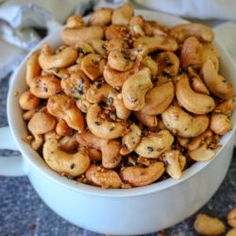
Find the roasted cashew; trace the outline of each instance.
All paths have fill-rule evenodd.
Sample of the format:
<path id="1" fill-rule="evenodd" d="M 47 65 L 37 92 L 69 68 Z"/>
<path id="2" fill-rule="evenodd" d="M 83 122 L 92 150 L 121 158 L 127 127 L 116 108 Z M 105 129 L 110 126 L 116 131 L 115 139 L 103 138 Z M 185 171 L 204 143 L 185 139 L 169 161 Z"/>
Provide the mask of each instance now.
<path id="1" fill-rule="evenodd" d="M 79 71 L 73 72 L 68 76 L 70 77 L 62 78 L 61 83 L 61 87 L 63 91 L 64 91 L 66 95 L 76 98 L 80 98 L 82 95 L 86 93 L 90 86 L 90 81 L 87 77 L 82 70 L 77 70 Z"/>
<path id="2" fill-rule="evenodd" d="M 205 94 L 197 93 L 191 89 L 189 82 L 189 79 L 186 74 L 182 74 L 176 78 L 176 96 L 179 103 L 182 106 L 187 110 L 195 114 L 201 115 L 206 114 L 214 110 L 215 106 L 215 102 L 213 98 Z"/>
<path id="3" fill-rule="evenodd" d="M 60 95 L 53 96 L 48 99 L 47 105 L 47 109 L 50 114 L 60 119 L 61 119 L 65 120 L 68 126 L 76 130 L 80 133 L 83 131 L 84 127 L 84 120 L 83 116 L 80 111 L 75 104 L 75 101 L 69 97 L 63 94 L 58 94 Z"/>
<path id="4" fill-rule="evenodd" d="M 142 111 L 135 111 L 134 114 L 136 117 L 141 123 L 142 124 L 149 128 L 152 128 L 157 127 L 158 123 L 158 121 L 156 115 L 151 115 L 147 114 L 141 110 Z"/>
<path id="5" fill-rule="evenodd" d="M 82 174 L 88 169 L 90 164 L 90 160 L 88 154 L 84 150 L 80 150 L 76 153 L 74 154 L 70 154 L 60 150 L 60 148 L 58 140 L 54 139 L 50 139 L 46 140 L 43 146 L 43 155 L 44 159 L 50 168 L 61 174 L 64 174 L 68 176 L 78 176 Z"/>
<path id="6" fill-rule="evenodd" d="M 70 16 L 67 20 L 66 25 L 66 27 L 70 28 L 74 28 L 78 29 L 84 27 L 85 24 L 83 18 L 81 16 L 75 15 Z"/>
<path id="7" fill-rule="evenodd" d="M 122 94 L 117 92 L 115 89 L 111 89 L 108 96 L 108 104 L 114 106 L 116 111 L 116 116 L 120 119 L 124 120 L 128 119 L 129 115 L 130 115 L 131 111 L 125 107 L 122 96 Z"/>
<path id="8" fill-rule="evenodd" d="M 229 116 L 231 115 L 236 106 L 236 102 L 235 97 L 231 97 L 233 98 L 228 98 L 230 99 L 226 100 L 218 105 L 215 109 L 214 112 L 217 113 L 221 113 L 226 115 Z"/>
<path id="9" fill-rule="evenodd" d="M 42 147 L 44 140 L 43 135 L 41 134 L 33 134 L 34 139 L 33 140 L 31 143 L 32 148 L 35 150 L 37 150 Z"/>
<path id="10" fill-rule="evenodd" d="M 216 96 L 223 99 L 227 99 L 233 96 L 234 94 L 233 88 L 232 84 L 227 81 L 223 76 L 219 75 L 213 63 L 209 58 L 203 65 L 202 68 L 201 72 L 205 83 L 210 91 L 211 92 Z"/>
<path id="11" fill-rule="evenodd" d="M 39 98 L 46 99 L 56 94 L 61 91 L 61 89 L 60 80 L 56 78 L 56 77 L 52 75 L 47 75 L 49 76 L 39 76 L 34 78 L 30 85 L 30 92 L 34 95 Z"/>
<path id="12" fill-rule="evenodd" d="M 136 60 L 133 66 L 134 67 L 129 70 L 124 72 L 121 72 L 117 71 L 106 65 L 104 68 L 103 75 L 106 82 L 113 87 L 122 87 L 125 81 L 132 75 L 138 72 L 139 68 L 140 62 L 139 60 Z"/>
<path id="13" fill-rule="evenodd" d="M 236 231 L 236 208 L 232 208 L 234 209 L 231 209 L 227 216 L 227 221 L 228 225 L 229 225 L 234 228 L 235 228 Z"/>
<path id="14" fill-rule="evenodd" d="M 51 130 L 53 131 L 50 131 L 44 134 L 44 139 L 46 140 L 51 139 L 55 139 L 59 140 L 61 137 L 61 135 L 57 134 L 55 130 Z"/>
<path id="15" fill-rule="evenodd" d="M 110 169 L 114 168 L 120 163 L 121 159 L 120 151 L 121 145 L 120 141 L 116 140 L 108 140 L 101 138 L 98 137 L 89 132 L 85 132 L 77 136 L 77 140 L 79 144 L 86 147 L 87 148 L 94 148 L 100 150 L 102 154 L 102 165 L 106 168 Z"/>
<path id="16" fill-rule="evenodd" d="M 144 20 L 144 28 L 143 26 L 146 35 L 149 36 L 153 36 L 158 35 L 167 36 L 167 33 L 163 26 L 161 26 L 155 21 L 146 20 L 145 22 Z"/>
<path id="17" fill-rule="evenodd" d="M 135 150 L 135 149 L 140 142 L 141 140 L 141 130 L 137 125 L 133 124 L 129 127 L 129 132 L 122 137 L 122 146 L 120 150 L 120 154 L 122 155 L 126 155 L 130 153 Z"/>
<path id="18" fill-rule="evenodd" d="M 61 35 L 63 42 L 67 45 L 74 45 L 79 42 L 85 42 L 89 43 L 91 40 L 99 38 L 100 39 L 102 39 L 104 35 L 104 31 L 103 27 L 99 26 L 90 26 L 88 27 L 84 27 L 79 29 L 73 28 L 65 28 L 62 33 Z"/>
<path id="19" fill-rule="evenodd" d="M 202 145 L 198 148 L 194 150 L 190 151 L 188 151 L 188 153 L 191 158 L 192 159 L 196 161 L 206 161 L 210 160 L 215 156 L 215 152 L 211 149 L 208 149 L 207 144 L 204 144 Z"/>
<path id="20" fill-rule="evenodd" d="M 188 143 L 189 145 L 190 139 L 188 138 L 183 138 L 179 136 L 176 136 L 176 138 L 178 142 L 178 145 L 179 143 L 182 147 L 187 148 L 188 148 Z M 197 136 L 196 138 L 198 138 Z"/>
<path id="21" fill-rule="evenodd" d="M 158 71 L 158 66 L 156 62 L 156 61 L 153 60 L 150 56 L 147 56 L 141 61 L 141 65 L 145 66 L 143 67 L 147 67 L 149 68 L 151 72 L 151 76 L 154 77 L 157 75 Z"/>
<path id="22" fill-rule="evenodd" d="M 126 3 L 122 5 L 114 10 L 112 16 L 112 24 L 123 25 L 128 25 L 129 23 L 129 22 L 134 14 L 134 10 L 132 5 L 128 3 Z"/>
<path id="23" fill-rule="evenodd" d="M 69 127 L 67 123 L 62 119 L 60 119 L 57 124 L 56 127 L 55 132 L 56 130 L 56 133 L 60 136 L 67 136 L 71 134 L 72 132 L 73 131 L 71 127 Z"/>
<path id="24" fill-rule="evenodd" d="M 54 129 L 56 125 L 56 119 L 51 115 L 45 111 L 44 110 L 42 111 L 36 112 L 30 120 L 28 124 L 28 128 L 31 132 L 32 134 L 37 135 L 46 133 Z"/>
<path id="25" fill-rule="evenodd" d="M 122 25 L 116 25 L 112 24 L 108 26 L 105 30 L 105 38 L 108 40 L 118 39 L 127 40 L 129 37 L 129 30 L 126 26 Z"/>
<path id="26" fill-rule="evenodd" d="M 158 50 L 175 51 L 178 49 L 178 45 L 176 41 L 172 37 L 160 35 L 155 35 L 157 36 L 150 37 L 146 36 L 140 37 L 134 40 L 133 47 L 137 49 L 139 52 L 139 54 L 143 56 L 143 57 L 150 53 Z"/>
<path id="27" fill-rule="evenodd" d="M 124 49 L 122 50 L 128 49 L 128 44 L 121 38 L 114 38 L 108 41 L 105 41 L 105 45 L 104 46 L 107 52 L 109 53 L 114 50 L 120 50 Z"/>
<path id="28" fill-rule="evenodd" d="M 81 64 L 81 69 L 88 77 L 92 81 L 96 79 L 102 75 L 105 63 L 105 61 L 101 56 L 97 54 L 92 54 L 92 53 L 87 55 L 82 59 Z"/>
<path id="29" fill-rule="evenodd" d="M 87 113 L 87 117 L 86 118 L 88 127 L 91 132 L 98 137 L 106 139 L 113 139 L 121 137 L 126 133 L 126 125 L 120 122 L 115 122 L 105 120 L 98 116 L 100 115 L 101 109 L 99 105 L 95 104 L 91 106 L 90 106 Z"/>
<path id="30" fill-rule="evenodd" d="M 108 61 L 107 63 L 111 68 L 122 72 L 130 70 L 133 66 L 134 62 L 131 58 L 129 54 L 128 55 L 127 50 L 125 51 L 117 50 L 113 50 L 109 53 L 108 57 Z"/>
<path id="31" fill-rule="evenodd" d="M 183 44 L 181 50 L 180 58 L 181 64 L 183 68 L 188 68 L 186 67 L 190 66 L 197 69 L 201 67 L 202 63 L 201 52 L 203 49 L 203 45 L 199 42 L 197 38 L 193 37 L 190 37 L 186 39 Z"/>
<path id="32" fill-rule="evenodd" d="M 33 116 L 36 111 L 36 109 L 31 109 L 33 110 L 29 110 L 23 113 L 23 119 L 26 121 L 30 120 Z"/>
<path id="33" fill-rule="evenodd" d="M 169 76 L 175 76 L 178 74 L 179 70 L 180 62 L 178 57 L 172 52 L 162 52 L 157 56 L 158 70 L 158 71 L 160 75 Z"/>
<path id="34" fill-rule="evenodd" d="M 160 114 L 166 110 L 168 108 L 172 101 L 174 97 L 174 86 L 172 82 L 170 81 L 159 85 L 157 85 L 148 91 L 145 97 L 145 105 L 141 111 L 143 113 L 149 115 L 156 115 Z"/>
<path id="35" fill-rule="evenodd" d="M 145 167 L 140 167 L 136 166 L 130 167 L 124 167 L 121 171 L 120 175 L 123 180 L 126 181 L 132 185 L 137 187 L 140 186 L 144 186 L 152 183 L 156 181 L 162 176 L 165 171 L 164 164 L 161 162 L 155 162 L 150 165 L 151 166 Z"/>
<path id="36" fill-rule="evenodd" d="M 210 129 L 215 133 L 221 135 L 223 135 L 230 131 L 232 128 L 232 122 L 226 115 L 222 114 L 212 114 L 210 121 Z"/>
<path id="37" fill-rule="evenodd" d="M 30 84 L 33 79 L 34 78 L 40 75 L 41 69 L 39 64 L 39 60 L 38 59 L 40 54 L 40 50 L 37 50 L 32 53 L 27 60 L 26 69 L 26 82 L 30 87 Z"/>
<path id="38" fill-rule="evenodd" d="M 188 67 L 188 75 L 192 82 L 192 87 L 195 92 L 205 94 L 205 95 L 209 95 L 209 92 L 206 86 L 203 82 L 199 75 L 196 73 L 192 67 Z"/>
<path id="39" fill-rule="evenodd" d="M 90 43 L 92 47 L 95 51 L 97 53 L 104 57 L 108 56 L 107 55 L 107 52 L 105 47 L 105 43 L 106 43 L 104 40 L 100 39 L 92 39 Z"/>
<path id="40" fill-rule="evenodd" d="M 92 104 L 86 99 L 85 95 L 84 94 L 81 98 L 80 96 L 80 99 L 76 100 L 76 105 L 80 111 L 84 112 L 82 113 L 87 113 L 88 109 Z"/>
<path id="41" fill-rule="evenodd" d="M 173 142 L 174 142 L 174 138 L 170 133 L 170 132 L 166 130 L 162 130 L 157 133 L 150 133 L 145 137 L 142 138 L 141 141 L 137 147 L 136 146 L 135 152 L 141 156 L 147 158 L 157 158 L 164 152 L 170 149 Z"/>
<path id="42" fill-rule="evenodd" d="M 77 151 L 78 147 L 78 143 L 76 139 L 76 135 L 69 135 L 71 136 L 66 136 L 62 137 L 59 141 L 59 145 L 61 150 L 68 153 L 73 153 Z M 56 136 L 55 139 L 58 139 Z"/>
<path id="43" fill-rule="evenodd" d="M 215 67 L 217 72 L 219 71 L 219 55 L 216 47 L 211 43 L 205 43 L 204 42 L 203 47 L 201 51 L 201 60 L 203 65 L 205 61 L 206 62 L 209 59 L 211 59 Z"/>
<path id="44" fill-rule="evenodd" d="M 136 16 L 134 16 L 131 18 L 129 23 L 130 27 L 131 34 L 135 37 L 145 36 L 144 27 L 144 20 L 142 16 L 140 15 Z"/>
<path id="45" fill-rule="evenodd" d="M 26 91 L 20 95 L 19 99 L 19 103 L 20 107 L 24 110 L 32 110 L 37 108 L 40 104 L 40 99 L 32 94 L 29 90 L 27 91 Z"/>
<path id="46" fill-rule="evenodd" d="M 214 34 L 212 30 L 207 26 L 202 24 L 196 23 L 192 23 L 190 24 L 181 24 L 176 26 L 172 28 L 170 34 L 174 37 L 180 42 L 182 42 L 187 38 L 191 36 L 193 36 L 197 38 L 202 41 L 207 42 L 212 42 L 214 38 Z"/>
<path id="47" fill-rule="evenodd" d="M 74 47 L 78 50 L 79 54 L 79 58 L 82 58 L 88 54 L 93 53 L 94 53 L 94 50 L 91 45 L 86 42 L 79 42 L 77 43 L 76 43 Z"/>
<path id="48" fill-rule="evenodd" d="M 87 91 L 85 95 L 86 99 L 89 103 L 97 103 L 101 102 L 104 98 L 107 98 L 112 88 L 111 86 L 106 83 L 102 83 L 101 85 L 97 86 L 97 84 L 93 84 Z"/>
<path id="49" fill-rule="evenodd" d="M 89 169 L 87 170 L 85 174 L 87 179 L 94 184 L 101 187 L 105 189 L 110 188 L 120 188 L 122 182 L 119 176 L 114 170 L 109 170 L 103 169 L 100 167 L 95 166 L 97 165 L 91 165 Z"/>
<path id="50" fill-rule="evenodd" d="M 102 161 L 102 155 L 101 151 L 98 150 L 93 148 L 88 148 L 88 152 L 90 160 L 93 161 Z"/>
<path id="51" fill-rule="evenodd" d="M 124 83 L 122 89 L 122 95 L 125 106 L 130 110 L 132 110 L 137 111 L 142 109 L 145 105 L 145 96 L 148 90 L 152 88 L 151 76 L 150 71 L 148 68 L 143 68 L 143 69 L 128 78 Z"/>
<path id="52" fill-rule="evenodd" d="M 186 138 L 190 138 L 195 137 L 201 134 L 208 128 L 209 122 L 209 118 L 205 115 L 197 116 L 193 116 L 189 114 L 182 109 L 176 104 L 171 106 L 166 110 L 162 113 L 162 119 L 166 127 L 172 132 L 182 137 Z"/>
<path id="53" fill-rule="evenodd" d="M 169 150 L 171 151 L 167 151 L 163 154 L 162 158 L 164 162 L 165 163 L 167 164 L 166 171 L 172 178 L 177 179 L 181 178 L 182 174 L 183 174 L 183 170 L 186 164 L 186 160 L 185 156 L 183 156 L 179 150 Z"/>
<path id="54" fill-rule="evenodd" d="M 110 24 L 111 23 L 111 19 L 113 10 L 110 8 L 101 8 L 99 9 L 98 9 L 90 15 L 88 22 L 89 25 L 105 26 Z"/>
<path id="55" fill-rule="evenodd" d="M 50 69 L 55 68 L 62 68 L 67 67 L 73 64 L 76 60 L 78 56 L 78 53 L 76 49 L 71 47 L 65 47 L 63 50 L 56 54 L 53 54 L 51 47 L 47 44 L 44 44 L 44 45 L 41 50 L 39 57 L 39 63 L 41 67 L 44 71 L 50 71 Z"/>

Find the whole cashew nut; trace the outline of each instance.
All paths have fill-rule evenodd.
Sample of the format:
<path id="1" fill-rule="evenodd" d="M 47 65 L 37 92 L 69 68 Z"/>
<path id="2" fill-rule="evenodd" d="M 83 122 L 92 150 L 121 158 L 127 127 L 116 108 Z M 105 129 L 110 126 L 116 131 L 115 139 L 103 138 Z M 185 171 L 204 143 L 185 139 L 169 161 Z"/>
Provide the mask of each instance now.
<path id="1" fill-rule="evenodd" d="M 120 150 L 120 154 L 122 155 L 126 155 L 130 153 L 135 150 L 135 149 L 140 142 L 141 140 L 141 130 L 137 125 L 133 124 L 129 127 L 129 132 L 122 137 L 122 146 Z"/>
<path id="2" fill-rule="evenodd" d="M 147 114 L 141 110 L 142 111 L 136 111 L 133 113 L 135 116 L 141 123 L 142 124 L 149 128 L 152 128 L 157 127 L 158 123 L 158 120 L 156 115 L 151 115 Z"/>
<path id="3" fill-rule="evenodd" d="M 46 99 L 56 94 L 61 91 L 61 87 L 60 80 L 58 79 L 53 75 L 50 75 L 46 76 L 39 76 L 34 78 L 30 85 L 30 92 L 34 95 L 39 98 Z"/>
<path id="4" fill-rule="evenodd" d="M 176 104 L 174 104 L 162 113 L 162 119 L 165 125 L 169 130 L 178 135 L 185 138 L 190 138 L 195 137 L 203 133 L 208 127 L 209 123 L 209 119 L 206 115 L 194 116 L 191 115 L 186 112 L 182 109 Z"/>
<path id="5" fill-rule="evenodd" d="M 172 28 L 170 34 L 174 37 L 180 42 L 182 42 L 187 38 L 191 36 L 193 36 L 197 38 L 202 41 L 207 42 L 212 42 L 214 38 L 214 34 L 212 30 L 207 26 L 202 24 L 196 23 L 192 23 L 190 24 L 181 24 L 176 26 Z"/>
<path id="6" fill-rule="evenodd" d="M 24 110 L 32 110 L 37 108 L 40 104 L 40 99 L 32 94 L 29 90 L 27 91 L 26 91 L 20 95 L 19 99 L 19 103 L 20 107 Z"/>
<path id="7" fill-rule="evenodd" d="M 88 169 L 90 164 L 90 160 L 87 153 L 83 150 L 79 150 L 78 152 L 73 154 L 67 153 L 61 150 L 60 149 L 59 142 L 55 139 L 47 139 L 43 146 L 43 155 L 44 159 L 50 168 L 61 174 L 64 174 L 68 176 L 78 176 L 84 173 Z"/>
<path id="8" fill-rule="evenodd" d="M 48 71 L 53 68 L 63 68 L 72 65 L 76 60 L 78 56 L 78 53 L 76 49 L 71 47 L 66 47 L 58 53 L 57 54 L 53 54 L 51 47 L 47 44 L 44 44 L 44 45 L 41 50 L 39 57 L 39 63 L 41 67 L 44 71 Z"/>
<path id="9" fill-rule="evenodd" d="M 228 98 L 230 99 L 226 100 L 218 105 L 215 109 L 214 112 L 217 113 L 221 113 L 226 115 L 229 116 L 231 115 L 236 106 L 236 102 L 235 97 L 231 97 L 233 98 Z"/>
<path id="10" fill-rule="evenodd" d="M 89 129 L 95 136 L 106 139 L 113 139 L 121 137 L 126 133 L 127 129 L 126 130 L 126 125 L 121 122 L 115 122 L 109 121 L 102 119 L 99 115 L 101 111 L 101 109 L 99 105 L 95 104 L 91 106 L 90 106 L 88 110 L 86 120 L 87 120 L 87 124 Z"/>
<path id="11" fill-rule="evenodd" d="M 194 150 L 190 151 L 188 151 L 188 153 L 191 158 L 192 159 L 196 161 L 206 161 L 210 160 L 215 156 L 215 152 L 211 149 L 208 148 L 206 144 L 201 145 L 199 148 L 198 148 Z"/>
<path id="12" fill-rule="evenodd" d="M 94 184 L 101 187 L 105 189 L 110 188 L 120 188 L 122 182 L 119 176 L 114 170 L 109 170 L 103 169 L 100 167 L 95 166 L 97 165 L 91 165 L 89 169 L 87 170 L 85 174 L 87 179 Z"/>
<path id="13" fill-rule="evenodd" d="M 170 133 L 170 132 L 166 130 L 162 130 L 157 133 L 150 133 L 145 137 L 142 138 L 141 141 L 137 147 L 136 146 L 135 152 L 141 156 L 147 158 L 157 158 L 164 152 L 171 148 L 172 143 L 174 142 L 174 138 Z"/>
<path id="14" fill-rule="evenodd" d="M 114 168 L 120 163 L 121 159 L 120 151 L 121 145 L 119 141 L 117 140 L 108 140 L 101 138 L 98 137 L 89 132 L 84 132 L 76 137 L 79 144 L 86 147 L 87 148 L 92 148 L 100 150 L 102 154 L 102 165 L 106 168 L 110 169 Z"/>
<path id="15" fill-rule="evenodd" d="M 124 83 L 122 89 L 122 95 L 125 106 L 130 110 L 132 110 L 137 111 L 142 109 L 145 105 L 145 96 L 148 90 L 152 88 L 152 84 L 150 70 L 147 68 L 143 68 L 143 69 L 128 78 Z"/>
<path id="16" fill-rule="evenodd" d="M 90 15 L 88 22 L 89 25 L 98 26 L 105 26 L 110 24 L 111 23 L 111 19 L 113 10 L 110 8 L 99 8 L 101 9 L 97 9 L 95 12 Z"/>
<path id="17" fill-rule="evenodd" d="M 65 120 L 68 126 L 76 130 L 80 133 L 84 130 L 84 119 L 80 111 L 75 104 L 75 101 L 69 97 L 63 94 L 58 94 L 60 95 L 53 96 L 48 99 L 47 105 L 47 109 L 50 114 L 60 119 L 61 119 Z"/>
<path id="18" fill-rule="evenodd" d="M 132 5 L 128 3 L 126 3 L 122 5 L 114 10 L 112 16 L 112 24 L 121 25 L 128 25 L 130 21 L 134 14 L 134 10 Z"/>
<path id="19" fill-rule="evenodd" d="M 183 75 L 178 76 L 176 80 L 176 96 L 179 103 L 181 105 L 188 111 L 199 115 L 206 114 L 214 110 L 215 106 L 215 102 L 213 98 L 207 95 L 199 93 L 194 92 L 190 86 L 189 79 L 186 74 L 181 74 Z"/>
<path id="20" fill-rule="evenodd" d="M 126 181 L 132 185 L 137 187 L 140 186 L 144 186 L 152 183 L 156 181 L 162 176 L 165 171 L 164 164 L 161 162 L 155 162 L 150 165 L 151 166 L 145 167 L 140 167 L 136 166 L 130 167 L 126 167 L 122 169 L 120 175 L 123 180 Z"/>
<path id="21" fill-rule="evenodd" d="M 223 135 L 230 131 L 232 128 L 232 122 L 226 115 L 222 114 L 212 114 L 210 121 L 210 129 L 215 133 L 221 135 Z"/>
<path id="22" fill-rule="evenodd" d="M 213 63 L 209 58 L 203 65 L 202 68 L 201 72 L 205 83 L 210 91 L 211 92 L 216 96 L 223 99 L 227 99 L 233 96 L 234 94 L 232 84 L 229 83 L 225 78 L 218 74 L 218 73 Z"/>

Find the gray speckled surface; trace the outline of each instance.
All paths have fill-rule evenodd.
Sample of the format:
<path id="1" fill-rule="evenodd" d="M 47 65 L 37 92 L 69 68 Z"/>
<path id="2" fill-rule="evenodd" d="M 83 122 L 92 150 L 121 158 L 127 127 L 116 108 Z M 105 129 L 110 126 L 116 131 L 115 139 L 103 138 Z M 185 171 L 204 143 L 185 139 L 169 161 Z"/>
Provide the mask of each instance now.
<path id="1" fill-rule="evenodd" d="M 63 236 L 67 235 L 74 236 L 98 236 L 98 234 L 76 227 L 64 220 L 49 209 L 40 199 L 37 195 L 26 177 L 19 177 L 15 178 L 11 177 L 0 177 L 0 236 Z M 229 171 L 222 185 L 215 195 L 204 208 L 199 211 L 212 215 L 217 216 L 225 220 L 227 213 L 232 207 L 236 207 L 236 158 L 234 158 Z M 195 216 L 192 217 L 170 229 L 166 230 L 167 235 L 192 236 L 197 234 L 193 230 L 193 223 Z M 7 125 L 5 106 L 8 80 L 4 80 L 0 82 L 0 126 L 4 126 Z M 0 151 L 0 155 L 9 155 L 13 152 L 5 151 Z"/>

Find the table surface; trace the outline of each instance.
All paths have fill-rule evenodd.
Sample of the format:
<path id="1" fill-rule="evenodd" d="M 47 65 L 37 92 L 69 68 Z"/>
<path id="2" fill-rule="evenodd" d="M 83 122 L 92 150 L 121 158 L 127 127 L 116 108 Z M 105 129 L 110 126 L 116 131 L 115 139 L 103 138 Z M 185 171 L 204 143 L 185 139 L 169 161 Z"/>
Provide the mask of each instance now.
<path id="1" fill-rule="evenodd" d="M 37 195 L 26 177 L 0 177 L 0 236 L 28 236 L 32 235 L 37 236 L 63 236 L 67 235 L 74 236 L 96 236 L 101 235 L 77 227 L 69 223 L 57 215 L 47 207 Z M 214 196 L 200 211 L 200 212 L 219 217 L 224 220 L 225 220 L 227 213 L 231 208 L 236 207 L 236 151 L 228 173 L 222 185 Z M 197 235 L 193 229 L 193 222 L 196 216 L 196 215 L 171 228 L 166 230 L 167 235 L 172 235 L 177 234 L 180 236 L 190 236 Z M 7 126 L 6 111 L 6 98 L 8 86 L 8 79 L 0 80 L 0 126 Z M 0 151 L 0 155 L 9 156 L 7 155 L 17 154 L 6 150 L 4 151 Z M 157 234 L 150 234 L 149 236 L 153 235 Z"/>

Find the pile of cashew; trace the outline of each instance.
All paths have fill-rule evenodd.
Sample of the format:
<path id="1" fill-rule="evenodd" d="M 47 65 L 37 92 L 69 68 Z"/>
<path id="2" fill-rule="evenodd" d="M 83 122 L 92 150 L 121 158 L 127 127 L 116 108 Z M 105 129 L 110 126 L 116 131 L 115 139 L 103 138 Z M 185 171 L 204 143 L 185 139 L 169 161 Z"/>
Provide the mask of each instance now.
<path id="1" fill-rule="evenodd" d="M 24 139 L 40 154 L 51 169 L 80 183 L 84 183 L 103 188 L 129 188 L 143 186 L 160 181 L 165 178 L 164 173 L 175 179 L 180 179 L 186 167 L 197 161 L 206 161 L 213 158 L 221 137 L 232 129 L 231 116 L 236 105 L 233 87 L 221 74 L 219 55 L 213 43 L 214 35 L 212 29 L 200 24 L 190 24 L 178 25 L 170 29 L 155 21 L 145 20 L 141 15 L 135 16 L 132 4 L 126 3 L 116 9 L 102 8 L 92 13 L 86 23 L 81 16 L 70 16 L 61 35 L 64 44 L 54 49 L 48 43 L 30 55 L 27 61 L 25 79 L 28 87 L 18 98 L 29 133 Z"/>

